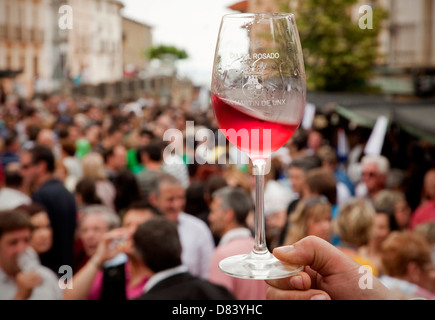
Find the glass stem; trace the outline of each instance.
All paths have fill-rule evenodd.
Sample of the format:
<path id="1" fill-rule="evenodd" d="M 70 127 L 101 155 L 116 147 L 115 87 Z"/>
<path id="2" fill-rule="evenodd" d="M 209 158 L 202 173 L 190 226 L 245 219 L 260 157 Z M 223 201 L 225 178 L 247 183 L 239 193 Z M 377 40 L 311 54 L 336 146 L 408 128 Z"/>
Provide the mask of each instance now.
<path id="1" fill-rule="evenodd" d="M 253 161 L 254 171 L 256 182 L 256 187 L 255 200 L 256 204 L 255 209 L 254 222 L 255 242 L 253 251 L 257 254 L 264 254 L 268 252 L 265 235 L 265 228 L 264 205 L 264 179 L 266 163 L 265 159 L 257 159 Z"/>

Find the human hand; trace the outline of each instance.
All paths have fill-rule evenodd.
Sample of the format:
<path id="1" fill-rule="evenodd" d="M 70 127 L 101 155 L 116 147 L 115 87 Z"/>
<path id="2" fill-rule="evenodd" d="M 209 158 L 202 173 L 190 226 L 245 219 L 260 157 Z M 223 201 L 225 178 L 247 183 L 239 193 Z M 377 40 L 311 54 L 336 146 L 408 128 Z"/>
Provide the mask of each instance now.
<path id="1" fill-rule="evenodd" d="M 270 287 L 267 292 L 267 299 L 274 300 L 306 300 L 310 299 L 315 300 L 356 300 L 360 299 L 367 300 L 375 300 L 396 299 L 395 295 L 389 290 L 374 276 L 371 288 L 360 288 L 360 279 L 365 274 L 360 272 L 361 265 L 354 261 L 331 244 L 323 239 L 313 236 L 309 236 L 290 246 L 286 246 L 273 249 L 274 256 L 283 262 L 295 265 L 304 265 L 305 269 L 296 275 L 282 279 L 266 280 Z"/>
<path id="2" fill-rule="evenodd" d="M 42 284 L 42 278 L 37 272 L 33 271 L 22 271 L 17 274 L 15 278 L 16 283 L 17 287 L 17 292 L 13 300 L 26 300 L 30 297 L 32 293 L 34 288 Z"/>
<path id="3" fill-rule="evenodd" d="M 100 267 L 106 261 L 111 259 L 117 255 L 118 253 L 126 251 L 126 248 L 129 247 L 130 237 L 128 233 L 125 229 L 121 228 L 117 228 L 110 231 L 105 234 L 100 241 L 97 248 L 96 252 L 92 258 L 95 264 L 96 264 Z"/>

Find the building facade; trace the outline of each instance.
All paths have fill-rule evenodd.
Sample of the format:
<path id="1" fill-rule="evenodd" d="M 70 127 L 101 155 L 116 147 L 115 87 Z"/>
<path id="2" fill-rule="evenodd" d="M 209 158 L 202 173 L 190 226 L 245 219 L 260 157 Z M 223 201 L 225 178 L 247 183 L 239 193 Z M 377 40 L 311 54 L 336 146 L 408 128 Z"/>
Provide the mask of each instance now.
<path id="1" fill-rule="evenodd" d="M 5 90 L 11 91 L 15 90 L 21 95 L 31 95 L 33 92 L 33 84 L 37 78 L 47 76 L 47 69 L 45 66 L 47 62 L 46 51 L 44 46 L 45 20 L 46 22 L 44 8 L 47 3 L 42 0 L 24 0 L 20 1 L 8 0 L 0 0 L 0 70 L 4 70 L 15 71 L 19 73 L 14 81 L 10 79 L 3 79 L 2 84 Z"/>
<path id="2" fill-rule="evenodd" d="M 38 92 L 49 92 L 60 90 L 63 84 L 73 82 L 77 84 L 97 84 L 103 82 L 113 82 L 122 80 L 123 74 L 122 18 L 121 11 L 123 4 L 119 1 L 109 0 L 0 0 L 0 70 L 12 70 L 20 72 L 14 79 L 2 79 L 3 89 L 7 92 L 16 91 L 20 96 L 29 97 Z"/>
<path id="3" fill-rule="evenodd" d="M 124 75 L 130 75 L 133 73 L 138 73 L 145 70 L 149 63 L 149 62 L 144 53 L 145 49 L 152 46 L 152 27 L 146 24 L 124 17 L 122 19 L 122 32 L 123 54 L 123 61 Z"/>

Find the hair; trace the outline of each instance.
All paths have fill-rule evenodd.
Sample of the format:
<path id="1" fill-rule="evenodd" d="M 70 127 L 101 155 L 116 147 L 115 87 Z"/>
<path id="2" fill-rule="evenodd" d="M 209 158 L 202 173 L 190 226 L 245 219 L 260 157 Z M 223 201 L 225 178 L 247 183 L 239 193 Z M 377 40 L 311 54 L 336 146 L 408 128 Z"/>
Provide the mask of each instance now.
<path id="1" fill-rule="evenodd" d="M 105 170 L 103 157 L 100 153 L 96 152 L 90 152 L 85 155 L 82 159 L 83 173 L 83 177 L 93 179 L 94 181 L 107 179 L 107 174 Z"/>
<path id="2" fill-rule="evenodd" d="M 246 173 L 236 168 L 235 166 L 231 166 L 223 172 L 223 176 L 226 181 L 227 185 L 231 185 L 232 183 L 228 180 L 234 180 L 236 184 L 235 187 L 237 187 L 241 188 L 247 192 L 250 192 L 251 188 L 250 186 L 249 179 Z"/>
<path id="3" fill-rule="evenodd" d="M 230 209 L 234 211 L 235 218 L 238 225 L 245 225 L 247 217 L 249 213 L 253 208 L 253 204 L 250 197 L 243 189 L 239 188 L 224 187 L 216 191 L 212 194 L 212 198 L 221 198 L 221 207 L 223 211 Z"/>
<path id="4" fill-rule="evenodd" d="M 389 171 L 390 167 L 390 165 L 389 161 L 385 156 L 379 155 L 365 155 L 361 160 L 361 164 L 364 168 L 365 165 L 374 163 L 377 164 L 378 169 L 379 173 L 387 175 Z"/>
<path id="5" fill-rule="evenodd" d="M 31 217 L 38 213 L 42 212 L 46 212 L 46 208 L 42 205 L 38 203 L 33 202 L 33 203 L 26 205 L 21 205 L 14 209 L 17 210 L 22 211 L 29 215 L 29 217 Z"/>
<path id="6" fill-rule="evenodd" d="M 431 245 L 435 245 L 435 221 L 430 221 L 417 225 L 414 230 L 414 231 L 420 234 L 426 238 L 429 242 Z"/>
<path id="7" fill-rule="evenodd" d="M 120 226 L 121 224 L 121 220 L 114 210 L 109 207 L 102 205 L 90 205 L 85 207 L 82 211 L 82 215 L 79 222 L 80 225 L 85 218 L 85 217 L 96 214 L 99 214 L 103 216 L 108 226 L 109 231 L 110 230 Z"/>
<path id="8" fill-rule="evenodd" d="M 224 177 L 220 174 L 211 174 L 213 175 L 209 176 L 205 182 L 204 189 L 204 194 L 206 198 L 206 200 L 210 200 L 211 197 L 214 192 L 219 189 L 228 186 L 228 185 Z"/>
<path id="9" fill-rule="evenodd" d="M 325 196 L 317 196 L 319 197 L 308 198 L 308 199 L 299 201 L 294 212 L 289 217 L 290 221 L 290 225 L 287 231 L 286 238 L 285 236 L 284 244 L 292 244 L 305 237 L 308 236 L 307 231 L 307 221 L 310 219 L 317 219 L 327 215 L 331 216 L 331 212 L 332 208 L 331 204 Z"/>
<path id="10" fill-rule="evenodd" d="M 299 158 L 294 159 L 290 164 L 289 167 L 290 168 L 294 167 L 302 169 L 305 173 L 313 169 L 321 167 L 322 165 L 321 159 L 318 156 L 314 155 L 312 156 L 306 156 Z"/>
<path id="11" fill-rule="evenodd" d="M 23 178 L 18 169 L 17 170 L 8 168 L 10 166 L 6 166 L 4 173 L 5 185 L 8 187 L 17 188 L 21 187 Z"/>
<path id="12" fill-rule="evenodd" d="M 374 202 L 375 207 L 378 211 L 382 211 L 387 213 L 391 215 L 394 215 L 395 209 L 396 204 L 400 201 L 406 201 L 406 197 L 405 196 L 402 192 L 393 190 L 381 190 L 376 196 Z"/>
<path id="13" fill-rule="evenodd" d="M 178 185 L 182 186 L 182 182 L 172 175 L 168 173 L 160 173 L 150 181 L 150 189 L 149 194 L 154 194 L 155 196 L 159 196 L 160 190 L 161 185 L 165 183 L 167 184 L 174 185 Z"/>
<path id="14" fill-rule="evenodd" d="M 164 142 L 160 139 L 154 138 L 154 139 L 150 141 L 147 145 L 140 148 L 139 147 L 138 154 L 140 158 L 143 154 L 147 154 L 151 161 L 159 162 L 162 161 L 163 156 Z M 140 161 L 141 163 L 141 159 L 137 159 Z"/>
<path id="15" fill-rule="evenodd" d="M 131 203 L 131 204 L 128 208 L 128 210 L 139 210 L 143 211 L 147 210 L 152 212 L 154 215 L 159 216 L 163 216 L 162 212 L 156 207 L 150 204 L 147 200 L 143 199 L 136 201 Z"/>
<path id="16" fill-rule="evenodd" d="M 14 142 L 18 141 L 18 133 L 15 131 L 17 130 L 10 130 L 6 135 L 4 138 L 4 146 L 7 148 L 11 147 Z"/>
<path id="17" fill-rule="evenodd" d="M 62 139 L 61 144 L 62 149 L 68 156 L 73 157 L 76 153 L 77 147 L 75 142 L 67 138 L 63 140 Z"/>
<path id="18" fill-rule="evenodd" d="M 125 148 L 125 146 L 121 143 L 117 143 L 119 144 L 115 144 L 115 145 L 105 149 L 101 152 L 104 162 L 107 163 L 109 159 L 115 155 L 115 150 L 119 147 Z"/>
<path id="19" fill-rule="evenodd" d="M 162 217 L 154 217 L 139 226 L 133 235 L 134 245 L 137 253 L 141 258 L 145 265 L 150 268 L 153 272 L 158 272 L 181 265 L 181 253 L 182 249 L 176 224 Z"/>
<path id="20" fill-rule="evenodd" d="M 20 230 L 24 229 L 28 229 L 31 231 L 33 227 L 31 223 L 30 218 L 27 214 L 22 211 L 16 210 L 8 210 L 4 211 L 0 211 L 0 239 L 6 233 Z"/>
<path id="21" fill-rule="evenodd" d="M 102 204 L 101 200 L 98 196 L 96 192 L 96 187 L 95 182 L 93 179 L 89 178 L 83 178 L 76 184 L 75 189 L 75 193 L 79 193 L 82 197 L 83 203 L 88 205 L 95 204 Z"/>
<path id="22" fill-rule="evenodd" d="M 141 199 L 141 194 L 139 186 L 136 178 L 134 174 L 129 170 L 124 170 L 115 177 L 113 183 L 115 187 L 116 193 L 114 201 L 115 207 L 118 212 L 121 210 L 126 208 L 133 202 Z"/>
<path id="23" fill-rule="evenodd" d="M 336 184 L 337 184 L 334 174 L 329 170 L 325 168 L 316 168 L 309 171 L 306 175 L 306 183 L 311 191 L 319 195 L 325 196 L 330 203 L 334 205 L 337 203 L 337 188 Z"/>
<path id="24" fill-rule="evenodd" d="M 374 217 L 376 213 L 371 203 L 364 200 L 355 200 L 357 201 L 346 203 L 339 211 L 338 216 L 335 220 L 335 230 L 342 242 L 359 247 L 367 244 L 371 236 Z"/>
<path id="25" fill-rule="evenodd" d="M 205 183 L 201 181 L 194 181 L 186 188 L 186 200 L 185 211 L 193 215 L 198 216 L 198 215 L 209 211 L 207 203 L 204 196 L 205 194 Z"/>
<path id="26" fill-rule="evenodd" d="M 290 140 L 290 144 L 296 146 L 297 150 L 302 150 L 306 148 L 307 147 L 308 139 L 308 134 L 306 130 L 299 128 L 295 133 Z"/>
<path id="27" fill-rule="evenodd" d="M 37 164 L 41 162 L 45 162 L 46 164 L 46 169 L 49 173 L 53 173 L 55 169 L 55 158 L 53 152 L 47 147 L 43 145 L 37 145 L 32 148 L 29 151 L 31 155 L 32 162 L 33 164 Z"/>
<path id="28" fill-rule="evenodd" d="M 406 230 L 404 231 L 393 231 L 382 244 L 381 257 L 385 273 L 390 276 L 395 277 L 400 277 L 406 275 L 409 262 L 414 262 L 421 268 L 431 261 L 431 249 L 427 240 L 421 235 L 412 231 Z"/>
<path id="29" fill-rule="evenodd" d="M 323 145 L 325 146 L 320 147 L 317 154 L 319 154 L 318 155 L 322 161 L 332 164 L 337 164 L 338 160 L 337 152 L 336 152 L 334 148 L 328 145 Z"/>

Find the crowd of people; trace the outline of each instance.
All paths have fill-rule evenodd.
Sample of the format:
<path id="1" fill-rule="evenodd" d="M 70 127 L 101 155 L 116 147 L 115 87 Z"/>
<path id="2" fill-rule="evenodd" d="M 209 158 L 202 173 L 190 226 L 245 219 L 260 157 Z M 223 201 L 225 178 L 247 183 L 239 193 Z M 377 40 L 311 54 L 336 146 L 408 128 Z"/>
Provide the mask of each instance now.
<path id="1" fill-rule="evenodd" d="M 250 252 L 253 247 L 255 184 L 252 165 L 231 144 L 223 145 L 191 139 L 193 145 L 185 142 L 201 128 L 209 129 L 217 135 L 218 129 L 212 109 L 199 108 L 195 101 L 187 101 L 179 106 L 163 106 L 149 98 L 115 104 L 106 101 L 50 95 L 26 101 L 10 97 L 0 103 L 0 299 L 236 299 L 240 300 L 330 298 L 391 298 L 385 292 L 394 292 L 394 298 L 405 299 L 419 298 L 435 299 L 435 161 L 417 143 L 413 145 L 409 159 L 398 158 L 403 147 L 387 136 L 382 155 L 363 154 L 367 137 L 359 137 L 345 156 L 338 151 L 334 133 L 317 129 L 299 129 L 286 145 L 271 156 L 265 178 L 265 214 L 267 247 L 282 261 L 308 264 L 304 271 L 289 282 L 240 279 L 223 274 L 217 265 L 225 257 Z M 376 293 L 358 288 L 358 280 L 343 282 L 350 291 L 324 287 L 313 288 L 309 278 L 314 271 L 325 277 L 348 266 L 353 273 L 356 265 L 364 265 L 376 279 Z M 338 260 L 336 269 L 309 259 L 323 255 L 296 257 L 289 248 L 309 249 L 310 244 L 316 250 L 325 250 Z M 168 140 L 164 133 L 175 128 L 182 133 L 183 141 Z M 194 122 L 194 133 L 186 129 L 188 120 Z M 167 149 L 176 144 L 183 147 Z"/>

